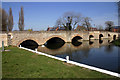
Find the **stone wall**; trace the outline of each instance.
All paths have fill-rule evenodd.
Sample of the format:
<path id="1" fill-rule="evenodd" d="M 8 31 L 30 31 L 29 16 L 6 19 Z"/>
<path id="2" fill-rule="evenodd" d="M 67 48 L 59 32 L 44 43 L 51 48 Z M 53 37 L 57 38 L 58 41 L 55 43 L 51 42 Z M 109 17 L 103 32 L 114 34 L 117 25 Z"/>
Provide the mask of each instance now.
<path id="1" fill-rule="evenodd" d="M 18 31 L 20 32 L 15 31 L 8 34 L 8 45 L 12 45 L 16 46 L 21 45 L 19 44 L 26 40 L 33 40 L 39 44 L 37 45 L 41 45 L 48 41 L 50 39 L 55 37 L 59 37 L 60 38 L 66 42 L 72 42 L 72 39 L 77 36 L 79 36 L 84 40 L 89 40 L 89 36 L 92 35 L 94 36 L 93 39 L 99 39 L 99 35 L 102 34 L 103 36 L 103 38 L 108 38 L 108 35 L 109 33 L 112 39 L 115 34 L 117 38 L 118 37 L 118 33 L 113 32 L 109 32 L 103 31 L 102 32 L 98 31 Z"/>
<path id="2" fill-rule="evenodd" d="M 4 46 L 8 46 L 8 38 L 7 33 L 0 33 L 0 47 L 2 47 L 2 41 L 4 41 Z"/>

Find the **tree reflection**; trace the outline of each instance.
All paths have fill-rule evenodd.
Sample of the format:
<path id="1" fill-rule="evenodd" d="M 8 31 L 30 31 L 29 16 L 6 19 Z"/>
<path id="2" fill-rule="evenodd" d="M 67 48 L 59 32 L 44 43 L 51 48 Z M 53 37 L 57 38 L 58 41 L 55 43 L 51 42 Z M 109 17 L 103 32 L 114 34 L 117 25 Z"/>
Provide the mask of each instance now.
<path id="1" fill-rule="evenodd" d="M 111 45 L 106 45 L 105 48 L 106 53 L 107 52 L 111 52 L 113 50 L 113 46 Z"/>

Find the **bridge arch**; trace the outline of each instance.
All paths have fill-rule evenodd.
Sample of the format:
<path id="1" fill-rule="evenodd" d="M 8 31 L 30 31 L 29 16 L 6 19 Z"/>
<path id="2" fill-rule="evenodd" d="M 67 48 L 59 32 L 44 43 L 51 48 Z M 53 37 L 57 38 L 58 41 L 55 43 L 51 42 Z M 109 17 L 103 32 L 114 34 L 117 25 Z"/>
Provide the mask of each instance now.
<path id="1" fill-rule="evenodd" d="M 71 43 L 72 41 L 75 37 L 80 37 L 82 40 L 83 38 L 84 37 L 79 34 L 74 34 L 76 35 L 72 35 L 71 38 Z"/>
<path id="2" fill-rule="evenodd" d="M 112 35 L 108 34 L 108 38 L 109 37 Z"/>
<path id="3" fill-rule="evenodd" d="M 103 34 L 99 34 L 99 39 L 100 39 L 105 36 Z"/>
<path id="4" fill-rule="evenodd" d="M 73 40 L 77 41 L 78 40 L 83 39 L 80 35 L 76 35 L 71 38 L 71 42 L 73 42 Z"/>
<path id="5" fill-rule="evenodd" d="M 18 46 L 22 43 L 29 40 L 35 42 L 38 46 L 39 44 L 38 40 L 37 40 L 33 38 L 26 38 L 21 40 L 17 43 L 17 47 Z"/>
<path id="6" fill-rule="evenodd" d="M 113 40 L 116 40 L 116 35 L 113 35 Z"/>
<path id="7" fill-rule="evenodd" d="M 81 41 L 77 41 L 82 39 L 82 37 L 78 35 L 77 35 L 78 36 L 74 36 L 71 41 L 72 41 L 72 44 L 76 47 L 80 46 L 82 43 Z"/>
<path id="8" fill-rule="evenodd" d="M 93 38 L 95 37 L 93 35 L 89 35 L 89 40 Z"/>
<path id="9" fill-rule="evenodd" d="M 64 41 L 65 42 L 66 42 L 65 38 L 61 37 L 62 36 L 54 35 L 56 36 L 51 36 L 45 39 L 43 43 L 44 44 L 51 39 L 56 38 L 58 38 Z"/>

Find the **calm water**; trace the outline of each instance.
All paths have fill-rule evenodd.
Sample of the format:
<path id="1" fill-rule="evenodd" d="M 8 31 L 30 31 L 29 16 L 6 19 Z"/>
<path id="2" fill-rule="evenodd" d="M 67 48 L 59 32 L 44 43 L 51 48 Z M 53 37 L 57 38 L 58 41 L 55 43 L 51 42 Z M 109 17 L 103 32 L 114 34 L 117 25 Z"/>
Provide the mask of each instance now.
<path id="1" fill-rule="evenodd" d="M 96 40 L 94 40 L 90 42 L 88 41 L 69 43 L 62 44 L 60 43 L 52 44 L 54 43 L 50 44 L 49 43 L 49 48 L 48 46 L 44 47 L 39 46 L 38 49 L 39 51 L 47 53 L 58 57 L 65 58 L 67 56 L 71 57 L 70 58 L 70 60 L 75 61 L 81 63 L 82 63 L 93 66 L 104 69 L 109 70 L 111 71 L 120 73 L 120 64 L 118 64 L 120 60 L 118 60 L 120 57 L 120 53 L 118 53 L 118 50 L 120 50 L 120 48 L 109 43 L 109 39 L 108 41 L 107 39 L 102 41 Z M 58 47 L 59 46 L 61 47 Z"/>
<path id="2" fill-rule="evenodd" d="M 89 42 L 89 41 L 78 42 L 68 43 L 59 43 L 61 42 L 54 43 L 50 43 L 45 46 L 46 47 L 38 46 L 38 51 L 39 51 L 49 54 L 59 57 L 64 58 L 67 56 L 71 57 L 70 58 L 70 60 L 85 64 L 100 68 L 115 72 L 120 73 L 120 65 L 118 61 L 120 61 L 120 53 L 117 52 L 120 51 L 120 47 L 114 46 L 115 45 L 108 43 L 111 41 L 107 39 L 105 39 L 101 41 L 97 40 L 93 40 Z"/>

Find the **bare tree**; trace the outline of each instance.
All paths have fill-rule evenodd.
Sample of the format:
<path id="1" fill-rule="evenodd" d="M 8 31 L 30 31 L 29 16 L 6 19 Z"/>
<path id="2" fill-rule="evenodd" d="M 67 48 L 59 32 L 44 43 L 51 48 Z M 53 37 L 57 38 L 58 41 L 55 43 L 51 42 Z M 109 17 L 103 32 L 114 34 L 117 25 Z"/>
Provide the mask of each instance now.
<path id="1" fill-rule="evenodd" d="M 118 25 L 120 25 L 120 0 L 118 3 Z"/>
<path id="2" fill-rule="evenodd" d="M 56 21 L 56 25 L 54 26 L 61 27 L 62 25 L 62 19 L 60 18 Z"/>
<path id="3" fill-rule="evenodd" d="M 107 21 L 105 22 L 106 26 L 106 29 L 109 31 L 111 31 L 112 27 L 114 24 L 114 22 L 112 21 Z"/>
<path id="4" fill-rule="evenodd" d="M 18 26 L 20 31 L 22 31 L 21 20 L 21 16 L 19 11 L 19 19 Z"/>
<path id="5" fill-rule="evenodd" d="M 59 22 L 59 25 L 61 25 L 65 27 L 67 31 L 68 30 L 74 30 L 75 26 L 82 20 L 81 14 L 79 13 L 69 12 L 65 12 L 67 13 L 64 13 L 62 18 L 60 18 L 56 21 L 57 25 Z"/>
<path id="6" fill-rule="evenodd" d="M 13 19 L 12 10 L 11 7 L 9 11 L 8 22 L 8 30 L 11 31 L 12 31 L 13 27 Z"/>
<path id="7" fill-rule="evenodd" d="M 18 21 L 19 30 L 22 31 L 24 30 L 24 18 L 23 7 L 21 7 L 21 12 L 19 12 L 19 23 Z"/>
<path id="8" fill-rule="evenodd" d="M 8 27 L 7 29 L 8 25 L 7 27 L 8 23 L 7 20 L 8 22 L 8 15 L 4 9 L 1 9 L 0 12 L 0 14 L 2 18 L 2 22 L 0 21 L 2 24 L 0 25 L 1 29 L 1 31 L 7 31 Z"/>
<path id="9" fill-rule="evenodd" d="M 2 31 L 2 9 L 0 7 L 0 31 Z"/>
<path id="10" fill-rule="evenodd" d="M 82 25 L 87 27 L 87 28 L 89 32 L 89 28 L 91 25 L 90 21 L 91 23 L 92 19 L 89 17 L 84 17 L 82 23 L 83 21 Z"/>
<path id="11" fill-rule="evenodd" d="M 102 25 L 99 25 L 97 26 L 98 30 L 101 30 L 99 31 L 103 30 L 103 26 Z"/>

